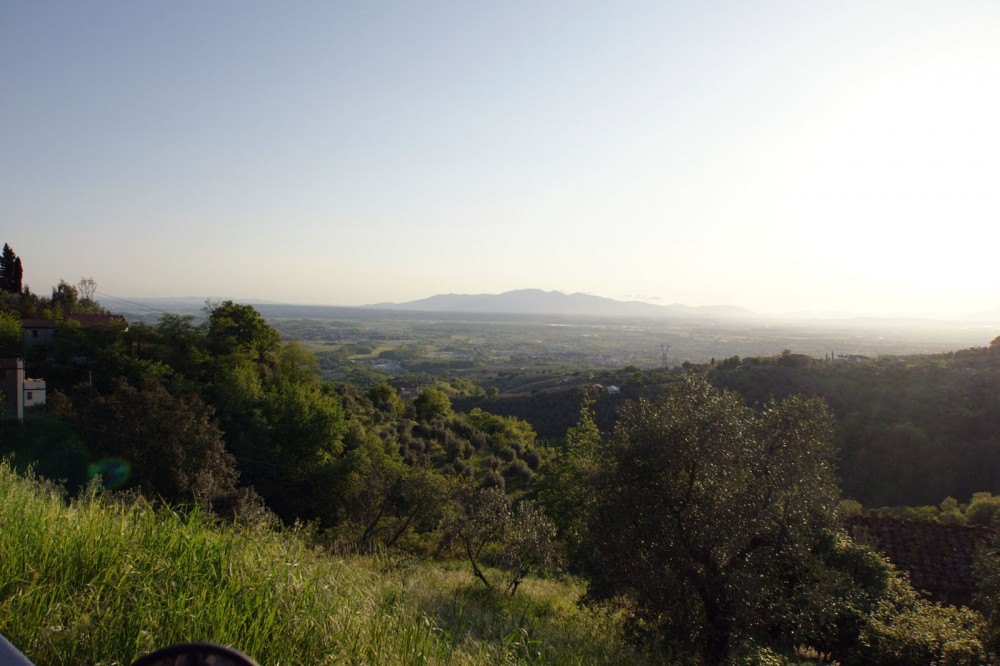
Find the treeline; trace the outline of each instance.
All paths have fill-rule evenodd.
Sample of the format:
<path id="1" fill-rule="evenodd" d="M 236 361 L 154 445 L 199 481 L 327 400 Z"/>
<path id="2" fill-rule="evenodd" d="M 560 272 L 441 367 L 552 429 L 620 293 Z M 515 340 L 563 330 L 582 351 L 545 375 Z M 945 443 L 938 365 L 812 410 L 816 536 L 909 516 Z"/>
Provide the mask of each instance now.
<path id="1" fill-rule="evenodd" d="M 879 358 L 860 363 L 814 361 L 787 355 L 764 359 L 732 359 L 704 368 L 714 385 L 735 390 L 753 404 L 760 404 L 770 398 L 797 394 L 824 398 L 836 418 L 835 438 L 839 451 L 839 472 L 844 493 L 868 507 L 937 504 L 949 496 L 967 503 L 975 492 L 1000 492 L 1000 337 L 989 346 L 936 355 Z"/>
<path id="2" fill-rule="evenodd" d="M 6 242 L 0 254 L 0 315 L 4 316 L 4 321 L 0 323 L 0 346 L 16 345 L 20 338 L 20 326 L 15 337 L 10 323 L 15 316 L 22 318 L 39 318 L 63 321 L 67 315 L 74 313 L 106 313 L 97 302 L 87 298 L 80 298 L 79 291 L 76 287 L 64 281 L 52 289 L 50 297 L 40 296 L 32 292 L 28 286 L 23 284 L 24 269 L 21 259 Z"/>
<path id="3" fill-rule="evenodd" d="M 717 387 L 733 390 L 758 407 L 770 399 L 799 395 L 823 398 L 835 417 L 834 438 L 838 448 L 837 471 L 844 494 L 870 508 L 886 506 L 936 506 L 950 496 L 965 504 L 980 492 L 1000 493 L 1000 344 L 995 339 L 990 346 L 940 354 L 898 357 L 887 356 L 860 362 L 820 360 L 788 352 L 770 357 L 734 357 L 705 364 L 686 364 L 671 371 L 624 372 L 601 379 L 621 387 L 620 395 L 599 394 L 595 415 L 602 431 L 612 430 L 620 407 L 631 399 L 658 397 L 686 375 L 703 374 Z M 540 435 L 557 442 L 572 424 L 581 402 L 578 386 L 534 394 L 466 398 L 455 403 L 466 410 L 474 406 L 528 421 Z"/>

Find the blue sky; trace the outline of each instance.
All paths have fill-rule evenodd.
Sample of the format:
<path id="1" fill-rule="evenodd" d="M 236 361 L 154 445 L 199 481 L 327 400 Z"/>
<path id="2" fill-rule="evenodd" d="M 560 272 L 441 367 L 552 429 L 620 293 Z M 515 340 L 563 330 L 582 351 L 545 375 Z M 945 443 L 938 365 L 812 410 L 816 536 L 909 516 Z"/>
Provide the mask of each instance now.
<path id="1" fill-rule="evenodd" d="M 1000 306 L 1000 280 L 994 255 L 1000 244 L 1000 4 L 991 2 L 510 2 L 73 2 L 7 1 L 0 3 L 0 234 L 22 258 L 29 286 L 43 293 L 59 280 L 94 276 L 100 293 L 117 296 L 216 296 L 344 305 L 409 300 L 446 292 L 480 293 L 530 287 L 693 305 L 733 304 L 771 312 L 802 310 L 871 313 L 957 313 Z"/>

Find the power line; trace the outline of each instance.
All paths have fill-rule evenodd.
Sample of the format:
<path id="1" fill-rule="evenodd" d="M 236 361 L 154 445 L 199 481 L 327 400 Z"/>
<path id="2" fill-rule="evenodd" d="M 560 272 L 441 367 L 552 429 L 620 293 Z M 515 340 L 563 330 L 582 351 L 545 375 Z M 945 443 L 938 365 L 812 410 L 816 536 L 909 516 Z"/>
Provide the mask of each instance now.
<path id="1" fill-rule="evenodd" d="M 107 298 L 154 311 L 166 314 L 166 311 L 141 303 L 136 302 L 123 298 L 102 293 L 95 293 L 102 298 Z"/>
<path id="2" fill-rule="evenodd" d="M 175 314 L 165 310 L 151 306 L 146 304 L 133 301 L 124 298 L 101 293 L 96 293 L 97 296 L 129 304 L 134 306 L 143 308 L 166 315 L 169 314 Z"/>

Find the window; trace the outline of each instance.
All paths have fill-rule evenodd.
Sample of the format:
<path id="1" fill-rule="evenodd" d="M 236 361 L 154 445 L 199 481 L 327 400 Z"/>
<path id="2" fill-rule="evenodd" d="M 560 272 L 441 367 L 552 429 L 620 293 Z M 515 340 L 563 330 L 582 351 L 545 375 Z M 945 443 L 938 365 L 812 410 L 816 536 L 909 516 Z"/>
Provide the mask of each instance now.
<path id="1" fill-rule="evenodd" d="M 27 391 L 26 394 L 26 398 L 27 400 L 31 400 L 33 396 L 33 392 L 31 391 Z"/>

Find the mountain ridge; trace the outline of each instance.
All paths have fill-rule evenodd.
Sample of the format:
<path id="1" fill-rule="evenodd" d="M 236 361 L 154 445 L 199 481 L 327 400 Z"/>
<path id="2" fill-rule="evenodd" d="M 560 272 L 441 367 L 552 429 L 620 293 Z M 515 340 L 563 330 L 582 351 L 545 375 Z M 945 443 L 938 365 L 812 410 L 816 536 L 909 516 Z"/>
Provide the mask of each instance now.
<path id="1" fill-rule="evenodd" d="M 568 294 L 563 292 L 538 289 L 519 289 L 496 294 L 439 294 L 422 299 L 400 303 L 381 303 L 362 306 L 367 309 L 407 311 L 512 314 L 542 314 L 592 316 L 665 317 L 747 317 L 756 315 L 753 311 L 736 306 L 705 306 L 699 307 L 676 304 L 664 306 L 638 301 L 624 301 L 578 292 Z"/>

